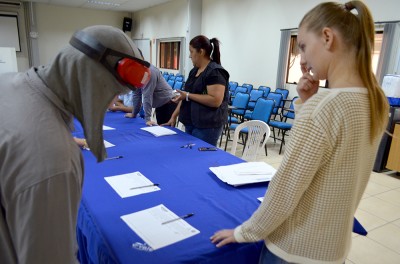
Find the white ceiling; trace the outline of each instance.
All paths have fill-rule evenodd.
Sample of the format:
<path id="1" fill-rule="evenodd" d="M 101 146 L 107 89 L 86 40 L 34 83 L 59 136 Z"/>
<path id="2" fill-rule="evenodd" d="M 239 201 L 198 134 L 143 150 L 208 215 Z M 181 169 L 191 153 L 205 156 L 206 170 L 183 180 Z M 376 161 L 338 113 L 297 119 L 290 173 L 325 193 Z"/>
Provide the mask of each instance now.
<path id="1" fill-rule="evenodd" d="M 87 0 L 21 0 L 27 2 L 32 2 L 43 3 L 53 5 L 59 5 L 63 6 L 76 7 L 96 9 L 118 11 L 123 11 L 132 12 L 140 10 L 151 7 L 157 5 L 172 1 L 173 0 L 96 0 L 90 2 L 100 2 L 107 3 L 103 5 L 91 3 Z M 113 5 L 114 4 L 119 4 L 119 6 Z"/>

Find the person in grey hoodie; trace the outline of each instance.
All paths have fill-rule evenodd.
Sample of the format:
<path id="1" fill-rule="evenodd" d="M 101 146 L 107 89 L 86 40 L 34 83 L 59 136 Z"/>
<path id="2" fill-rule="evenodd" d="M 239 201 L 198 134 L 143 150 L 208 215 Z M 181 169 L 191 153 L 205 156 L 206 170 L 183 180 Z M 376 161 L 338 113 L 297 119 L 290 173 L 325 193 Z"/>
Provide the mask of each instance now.
<path id="1" fill-rule="evenodd" d="M 120 59 L 119 55 L 125 54 L 135 58 L 140 56 L 135 44 L 120 30 L 109 26 L 92 26 L 82 30 L 80 34 L 86 39 L 95 38 L 101 45 L 118 52 L 98 59 L 92 53 L 85 54 L 72 42 L 60 51 L 49 65 L 30 69 L 26 72 L 0 74 L 0 81 L 0 229 L 0 263 L 76 263 L 77 244 L 75 235 L 77 214 L 81 197 L 83 178 L 83 160 L 80 151 L 71 134 L 72 119 L 74 115 L 83 126 L 88 146 L 99 162 L 106 158 L 102 129 L 105 113 L 110 103 L 116 95 L 129 91 L 128 87 L 133 88 L 119 77 L 114 67 Z"/>

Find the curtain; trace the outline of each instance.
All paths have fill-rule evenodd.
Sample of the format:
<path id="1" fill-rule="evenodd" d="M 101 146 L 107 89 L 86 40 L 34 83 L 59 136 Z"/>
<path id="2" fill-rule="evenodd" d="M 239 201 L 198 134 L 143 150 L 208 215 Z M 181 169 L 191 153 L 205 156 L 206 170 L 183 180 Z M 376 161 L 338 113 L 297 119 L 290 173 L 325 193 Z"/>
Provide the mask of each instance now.
<path id="1" fill-rule="evenodd" d="M 400 23 L 387 23 L 384 27 L 383 35 L 382 46 L 379 58 L 377 70 L 376 75 L 379 84 L 382 84 L 383 79 L 386 74 L 399 74 L 398 70 L 399 66 L 400 56 Z"/>
<path id="2" fill-rule="evenodd" d="M 276 88 L 284 88 L 285 86 L 287 70 L 288 62 L 288 58 L 290 45 L 291 31 L 289 30 L 282 30 L 281 33 L 280 47 L 279 58 L 277 75 L 276 84 Z"/>

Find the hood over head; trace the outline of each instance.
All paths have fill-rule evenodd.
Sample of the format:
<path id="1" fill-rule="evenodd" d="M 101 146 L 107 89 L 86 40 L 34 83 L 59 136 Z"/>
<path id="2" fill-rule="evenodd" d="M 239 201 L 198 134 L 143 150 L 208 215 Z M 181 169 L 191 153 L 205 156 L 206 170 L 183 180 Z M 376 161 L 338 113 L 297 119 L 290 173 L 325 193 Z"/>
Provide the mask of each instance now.
<path id="1" fill-rule="evenodd" d="M 103 65 L 72 46 L 68 45 L 58 53 L 52 62 L 47 66 L 43 66 L 37 69 L 38 75 L 45 83 L 62 101 L 65 109 L 77 118 L 83 126 L 85 137 L 92 153 L 93 153 L 99 162 L 105 159 L 106 153 L 103 141 L 103 124 L 105 112 L 115 96 L 121 93 L 125 93 L 129 91 L 128 87 L 122 83 Z M 141 58 L 139 51 L 133 41 L 119 29 L 109 26 L 91 26 L 82 30 L 106 47 L 131 56 L 137 58 Z M 109 65 L 115 65 L 122 58 L 109 55 L 106 59 Z"/>

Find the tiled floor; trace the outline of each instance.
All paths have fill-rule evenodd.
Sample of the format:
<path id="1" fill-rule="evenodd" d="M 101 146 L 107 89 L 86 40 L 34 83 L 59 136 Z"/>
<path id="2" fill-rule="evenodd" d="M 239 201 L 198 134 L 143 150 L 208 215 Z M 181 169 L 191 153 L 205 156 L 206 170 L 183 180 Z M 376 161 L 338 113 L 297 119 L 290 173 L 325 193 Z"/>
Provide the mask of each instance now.
<path id="1" fill-rule="evenodd" d="M 355 216 L 368 232 L 368 236 L 353 235 L 352 247 L 347 259 L 346 263 L 353 264 L 400 264 L 400 177 L 393 173 L 378 173 L 372 172 L 370 180 Z M 274 144 L 272 139 L 269 139 L 267 144 L 268 150 L 268 157 L 264 152 L 260 153 L 258 160 L 266 162 L 278 169 L 284 155 L 278 155 L 279 149 L 279 143 Z M 228 152 L 230 149 L 230 144 L 228 144 Z M 241 153 L 238 149 L 237 154 Z"/>

